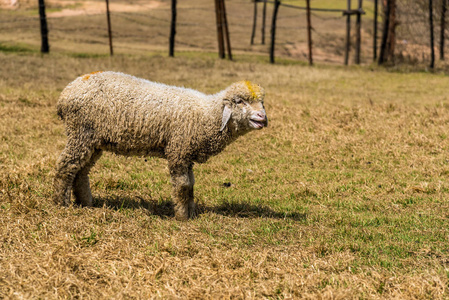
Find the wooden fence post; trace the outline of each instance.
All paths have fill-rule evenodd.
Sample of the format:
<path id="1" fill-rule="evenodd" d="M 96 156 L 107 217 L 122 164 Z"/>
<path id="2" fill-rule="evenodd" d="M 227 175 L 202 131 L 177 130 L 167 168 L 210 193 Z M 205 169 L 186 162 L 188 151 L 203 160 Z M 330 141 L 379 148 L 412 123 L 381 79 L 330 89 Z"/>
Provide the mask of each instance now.
<path id="1" fill-rule="evenodd" d="M 221 5 L 222 17 L 223 27 L 225 35 L 226 40 L 225 38 L 227 48 L 228 56 L 229 60 L 232 60 L 232 54 L 230 40 L 228 25 L 227 18 L 225 3 L 225 0 L 221 0 Z"/>
<path id="2" fill-rule="evenodd" d="M 347 8 L 348 12 L 346 22 L 346 36 L 345 45 L 346 43 L 345 49 L 345 53 L 344 64 L 347 65 L 348 65 L 349 58 L 350 44 L 350 16 L 351 16 L 349 12 L 351 9 L 351 0 L 347 0 Z"/>
<path id="3" fill-rule="evenodd" d="M 39 11 L 40 19 L 41 39 L 41 53 L 49 53 L 48 33 L 47 20 L 46 21 L 45 5 L 44 0 L 39 0 Z"/>
<path id="4" fill-rule="evenodd" d="M 373 38 L 373 61 L 376 61 L 377 59 L 377 40 L 378 22 L 378 0 L 374 0 L 374 28 L 373 33 L 374 31 Z"/>
<path id="5" fill-rule="evenodd" d="M 434 67 L 435 60 L 434 41 L 434 34 L 433 15 L 433 5 L 432 0 L 429 0 L 429 19 L 430 35 L 430 39 L 431 55 L 430 68 L 433 69 Z"/>
<path id="6" fill-rule="evenodd" d="M 445 22 L 447 7 L 447 0 L 442 0 L 441 16 L 440 25 L 440 60 L 444 60 L 444 53 L 445 35 L 445 26 L 446 28 Z"/>
<path id="7" fill-rule="evenodd" d="M 254 2 L 254 7 L 253 20 L 253 24 L 251 38 L 251 45 L 255 44 L 254 43 L 255 34 L 256 30 L 257 16 L 257 0 L 253 0 Z"/>
<path id="8" fill-rule="evenodd" d="M 172 11 L 171 20 L 171 27 L 169 41 L 169 55 L 170 57 L 174 57 L 174 47 L 175 43 L 176 27 L 176 20 L 177 12 L 176 10 L 177 0 L 172 0 L 171 3 L 171 13 Z"/>
<path id="9" fill-rule="evenodd" d="M 221 5 L 220 0 L 215 0 L 216 19 L 217 33 L 218 44 L 219 56 L 221 58 L 225 58 L 224 45 L 223 33 L 222 22 Z"/>
<path id="10" fill-rule="evenodd" d="M 384 12 L 384 17 L 382 39 L 381 46 L 379 56 L 378 64 L 381 65 L 389 60 L 394 61 L 394 55 L 396 40 L 396 36 L 395 29 L 397 25 L 396 18 L 396 0 L 383 0 Z"/>
<path id="11" fill-rule="evenodd" d="M 310 0 L 306 0 L 307 10 L 307 22 L 308 40 L 309 59 L 309 65 L 313 65 L 312 45 L 312 41 L 311 28 L 312 30 L 311 21 L 310 1 Z"/>
<path id="12" fill-rule="evenodd" d="M 106 0 L 106 10 L 107 16 L 108 32 L 109 40 L 110 54 L 112 57 L 113 53 L 113 50 L 112 35 L 111 25 L 110 16 L 109 4 L 109 0 Z"/>
<path id="13" fill-rule="evenodd" d="M 362 0 L 358 0 L 358 9 L 356 21 L 356 53 L 355 62 L 356 64 L 360 64 L 361 46 L 361 25 L 362 5 Z"/>
<path id="14" fill-rule="evenodd" d="M 390 24 L 390 7 L 389 0 L 384 0 L 385 4 L 384 7 L 384 11 L 383 30 L 381 43 L 380 50 L 378 64 L 381 65 L 387 60 L 386 55 L 387 57 L 387 43 Z"/>
<path id="15" fill-rule="evenodd" d="M 265 36 L 266 20 L 266 16 L 267 0 L 263 0 L 263 14 L 262 19 L 261 40 L 261 44 L 265 45 Z"/>
<path id="16" fill-rule="evenodd" d="M 273 15 L 272 19 L 271 34 L 271 39 L 270 58 L 270 63 L 274 64 L 275 60 L 274 56 L 275 44 L 275 39 L 276 23 L 277 15 L 280 4 L 280 0 L 275 0 L 274 5 Z"/>

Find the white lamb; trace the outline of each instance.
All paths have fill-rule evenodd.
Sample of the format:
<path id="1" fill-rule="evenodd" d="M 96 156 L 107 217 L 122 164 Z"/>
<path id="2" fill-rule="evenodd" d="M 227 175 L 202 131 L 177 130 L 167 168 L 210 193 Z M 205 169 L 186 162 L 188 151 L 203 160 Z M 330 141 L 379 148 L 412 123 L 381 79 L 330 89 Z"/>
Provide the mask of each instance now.
<path id="1" fill-rule="evenodd" d="M 57 105 L 58 114 L 64 121 L 68 138 L 67 144 L 57 162 L 54 184 L 54 202 L 69 206 L 72 187 L 76 203 L 86 206 L 92 206 L 92 201 L 88 173 L 104 150 L 124 155 L 155 156 L 167 159 L 172 182 L 172 197 L 175 203 L 175 215 L 177 219 L 187 219 L 195 214 L 195 205 L 193 192 L 194 178 L 192 169 L 194 164 L 206 162 L 209 157 L 217 154 L 240 136 L 252 130 L 267 127 L 267 117 L 263 104 L 264 92 L 261 87 L 246 81 L 237 82 L 217 94 L 207 95 L 195 90 L 170 86 L 152 82 L 121 73 L 111 72 L 95 72 L 77 78 L 63 90 Z"/>

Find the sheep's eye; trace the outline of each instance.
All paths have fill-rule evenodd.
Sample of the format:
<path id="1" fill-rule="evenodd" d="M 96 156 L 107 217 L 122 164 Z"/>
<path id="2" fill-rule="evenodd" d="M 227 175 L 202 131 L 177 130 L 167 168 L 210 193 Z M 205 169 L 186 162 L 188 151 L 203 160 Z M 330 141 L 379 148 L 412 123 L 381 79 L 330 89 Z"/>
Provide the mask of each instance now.
<path id="1" fill-rule="evenodd" d="M 240 104 L 244 101 L 242 99 L 238 98 L 236 98 L 235 101 L 236 104 Z"/>

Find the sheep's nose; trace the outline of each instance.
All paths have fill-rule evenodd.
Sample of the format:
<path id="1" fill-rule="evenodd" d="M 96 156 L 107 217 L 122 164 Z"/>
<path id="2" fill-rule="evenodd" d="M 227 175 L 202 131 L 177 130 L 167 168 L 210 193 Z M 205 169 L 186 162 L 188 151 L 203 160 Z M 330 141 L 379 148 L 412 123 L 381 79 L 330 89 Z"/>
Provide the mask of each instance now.
<path id="1" fill-rule="evenodd" d="M 268 121 L 267 116 L 265 112 L 266 111 L 259 111 L 258 113 L 257 111 L 257 116 L 264 121 L 261 122 L 263 122 L 265 127 L 269 126 L 268 125 Z"/>

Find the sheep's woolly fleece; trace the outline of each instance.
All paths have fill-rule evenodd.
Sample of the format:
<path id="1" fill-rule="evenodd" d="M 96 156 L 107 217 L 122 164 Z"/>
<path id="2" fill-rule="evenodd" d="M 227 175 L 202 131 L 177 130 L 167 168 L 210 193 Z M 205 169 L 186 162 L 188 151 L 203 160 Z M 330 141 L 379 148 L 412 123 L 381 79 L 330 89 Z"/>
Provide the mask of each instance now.
<path id="1" fill-rule="evenodd" d="M 125 155 L 160 156 L 168 159 L 173 162 L 177 160 L 189 158 L 193 161 L 204 162 L 207 158 L 220 152 L 228 144 L 238 136 L 230 130 L 219 133 L 221 118 L 216 117 L 222 114 L 223 106 L 222 100 L 237 97 L 247 100 L 251 103 L 263 100 L 264 92 L 261 87 L 248 81 L 237 82 L 226 89 L 214 95 L 207 95 L 192 89 L 176 87 L 152 82 L 121 73 L 99 71 L 81 76 L 67 86 L 61 95 L 58 104 L 58 113 L 65 121 L 68 135 L 79 133 L 80 125 L 85 129 L 93 129 L 93 136 L 89 136 L 89 143 L 104 146 L 106 150 Z"/>
<path id="2" fill-rule="evenodd" d="M 238 137 L 254 129 L 260 129 L 267 125 L 267 119 L 263 104 L 264 92 L 262 88 L 247 81 L 241 81 L 214 95 L 207 95 L 195 90 L 170 86 L 115 72 L 94 72 L 77 78 L 64 89 L 58 101 L 58 114 L 64 120 L 68 141 L 64 150 L 58 159 L 54 184 L 55 192 L 53 201 L 66 205 L 70 205 L 70 193 L 72 189 L 77 203 L 90 206 L 92 202 L 88 174 L 91 168 L 100 157 L 103 150 L 125 155 L 157 156 L 167 159 L 173 186 L 173 196 L 176 218 L 186 219 L 196 214 L 193 193 L 194 178 L 192 169 L 195 162 L 203 163 L 211 156 L 217 154 Z"/>

